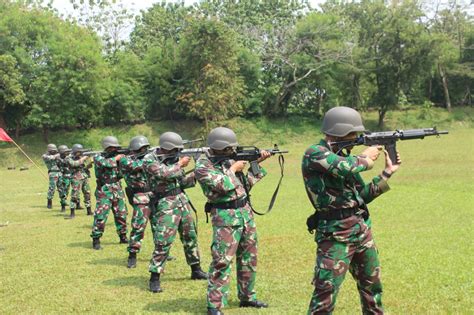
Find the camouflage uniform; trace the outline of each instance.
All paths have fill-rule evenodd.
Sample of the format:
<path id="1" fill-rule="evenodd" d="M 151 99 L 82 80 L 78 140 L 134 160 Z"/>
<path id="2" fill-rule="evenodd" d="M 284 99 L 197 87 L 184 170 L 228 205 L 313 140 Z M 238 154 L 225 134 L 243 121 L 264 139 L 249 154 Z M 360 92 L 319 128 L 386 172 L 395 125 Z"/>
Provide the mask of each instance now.
<path id="1" fill-rule="evenodd" d="M 355 156 L 351 155 L 343 156 L 333 153 L 325 140 L 321 140 L 319 144 L 313 145 L 306 150 L 302 163 L 302 169 L 305 185 L 312 202 L 317 208 L 316 213 L 322 216 L 331 214 L 331 211 L 351 211 L 352 215 L 342 219 L 319 219 L 316 230 L 317 254 L 313 284 L 315 288 L 310 304 L 308 314 L 325 314 L 333 312 L 338 292 L 347 270 L 351 272 L 357 283 L 364 314 L 379 314 L 383 313 L 381 298 L 382 292 L 382 287 L 380 279 L 380 266 L 376 247 L 372 237 L 371 224 L 366 205 L 381 194 L 389 190 L 387 182 L 380 176 L 374 177 L 370 183 L 366 184 L 359 173 L 370 169 L 374 163 L 369 164 L 364 156 Z"/>
<path id="2" fill-rule="evenodd" d="M 59 194 L 61 202 L 61 206 L 67 206 L 67 198 L 69 193 L 69 189 L 71 185 L 71 181 L 72 175 L 69 166 L 68 161 L 67 163 L 68 156 L 61 157 L 60 155 L 60 157 L 58 161 L 59 168 L 60 166 L 61 176 L 59 177 L 58 184 Z"/>
<path id="3" fill-rule="evenodd" d="M 213 239 L 211 247 L 212 259 L 209 271 L 209 277 L 207 295 L 207 304 L 209 309 L 219 309 L 227 305 L 227 295 L 228 295 L 232 260 L 236 255 L 237 282 L 238 296 L 241 301 L 256 301 L 255 285 L 257 261 L 257 238 L 256 225 L 251 208 L 246 200 L 247 196 L 242 182 L 229 168 L 234 161 L 229 160 L 213 164 L 207 157 L 203 156 L 197 161 L 195 174 L 211 207 L 211 216 L 213 228 Z M 262 173 L 258 177 L 249 172 L 244 178 L 250 188 L 265 175 L 266 171 L 262 167 Z M 228 203 L 237 200 L 244 201 L 241 207 L 227 208 L 219 208 L 218 204 Z"/>
<path id="4" fill-rule="evenodd" d="M 90 199 L 91 193 L 86 170 L 91 167 L 91 163 L 90 159 L 87 159 L 83 162 L 80 161 L 81 157 L 76 157 L 70 156 L 65 160 L 70 170 L 71 176 L 71 190 L 70 209 L 75 210 L 79 200 L 79 194 L 82 189 L 85 207 L 90 207 L 91 203 Z"/>
<path id="5" fill-rule="evenodd" d="M 195 187 L 195 182 L 194 173 L 185 177 L 185 172 L 177 162 L 160 161 L 150 153 L 147 158 L 153 158 L 155 161 L 146 167 L 152 189 L 155 195 L 152 211 L 155 248 L 150 262 L 149 271 L 152 273 L 162 273 L 171 247 L 178 231 L 183 246 L 187 264 L 191 266 L 200 264 L 200 256 L 198 246 L 196 229 L 194 221 L 191 213 L 192 209 L 189 198 L 181 189 Z"/>
<path id="6" fill-rule="evenodd" d="M 117 233 L 121 239 L 126 239 L 127 229 L 126 223 L 127 211 L 126 205 L 124 199 L 124 194 L 120 181 L 122 177 L 118 163 L 115 159 L 115 156 L 96 155 L 94 158 L 95 173 L 97 182 L 97 186 L 95 194 L 97 202 L 94 214 L 94 221 L 91 236 L 94 239 L 98 239 L 103 235 L 109 212 L 111 208 L 114 214 L 116 229 Z"/>
<path id="7" fill-rule="evenodd" d="M 134 158 L 130 156 L 125 156 L 120 159 L 120 167 L 127 185 L 127 196 L 133 208 L 133 214 L 131 222 L 132 228 L 128 250 L 131 253 L 136 253 L 140 251 L 142 242 L 147 224 L 151 214 L 150 202 L 153 196 L 145 171 L 147 164 L 154 162 L 143 157 L 139 158 Z M 152 230 L 152 234 L 154 234 L 154 225 L 152 222 L 151 226 Z"/>
<path id="8" fill-rule="evenodd" d="M 46 153 L 44 154 L 43 154 L 42 158 L 48 169 L 49 183 L 48 191 L 47 194 L 47 198 L 48 200 L 52 200 L 54 195 L 55 190 L 58 189 L 58 194 L 60 193 L 59 188 L 58 181 L 61 174 L 60 172 L 59 161 L 59 153 L 57 154 L 52 154 Z"/>

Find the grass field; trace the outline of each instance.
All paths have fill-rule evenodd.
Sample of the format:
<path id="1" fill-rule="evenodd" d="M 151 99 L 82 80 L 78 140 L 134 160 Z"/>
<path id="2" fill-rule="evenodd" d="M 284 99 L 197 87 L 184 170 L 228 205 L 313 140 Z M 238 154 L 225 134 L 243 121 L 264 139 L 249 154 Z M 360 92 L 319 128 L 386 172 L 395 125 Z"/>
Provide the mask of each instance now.
<path id="1" fill-rule="evenodd" d="M 0 171 L 0 223 L 9 222 L 8 226 L 0 227 L 0 314 L 35 313 L 141 313 L 154 312 L 163 313 L 200 314 L 205 312 L 206 283 L 189 280 L 190 271 L 185 262 L 181 244 L 178 238 L 171 252 L 178 260 L 169 262 L 162 280 L 163 294 L 148 293 L 148 263 L 153 247 L 149 228 L 135 269 L 126 269 L 126 245 L 119 245 L 111 215 L 102 241 L 104 249 L 98 252 L 91 249 L 90 231 L 93 219 L 80 210 L 75 220 L 64 220 L 59 211 L 59 202 L 56 195 L 53 210 L 45 209 L 47 182 L 31 166 L 29 171 L 7 170 L 4 166 Z M 384 291 L 383 300 L 387 314 L 474 314 L 473 270 L 474 166 L 474 130 L 471 119 L 467 124 L 459 121 L 448 122 L 443 126 L 450 129 L 450 134 L 444 137 L 402 142 L 398 145 L 403 161 L 402 167 L 389 181 L 392 190 L 370 204 L 375 238 L 380 254 Z M 309 130 L 302 124 L 272 126 L 268 121 L 260 121 L 255 132 L 243 127 L 237 129 L 240 139 L 267 145 L 276 141 L 284 142 L 282 148 L 292 151 L 286 156 L 285 177 L 274 209 L 269 215 L 256 218 L 259 236 L 259 262 L 256 288 L 259 298 L 269 303 L 271 308 L 263 310 L 238 309 L 235 275 L 233 270 L 229 305 L 225 314 L 302 314 L 306 312 L 313 288 L 310 283 L 312 279 L 316 247 L 312 236 L 305 230 L 305 219 L 312 211 L 304 191 L 300 170 L 301 157 L 306 147 L 319 137 L 316 128 Z M 189 189 L 189 194 L 199 211 L 199 244 L 204 270 L 209 266 L 210 258 L 211 225 L 205 223 L 203 208 L 204 200 L 200 188 Z M 266 207 L 277 182 L 279 172 L 276 158 L 265 162 L 270 174 L 253 190 L 254 205 L 261 209 Z M 358 294 L 353 280 L 348 273 L 338 298 L 335 314 L 360 314 Z M 153 135 L 172 125 L 165 125 L 154 129 L 144 125 L 119 132 L 122 139 L 137 132 Z M 67 139 L 68 144 L 77 141 L 68 138 L 79 133 L 57 133 L 52 139 Z M 384 167 L 382 161 L 378 161 L 374 170 L 364 174 L 364 178 L 369 179 Z M 36 136 L 27 136 L 24 141 L 34 153 L 41 149 L 32 145 Z M 0 156 L 11 158 L 8 162 L 19 161 L 2 145 Z M 410 127 L 426 127 L 430 125 L 411 125 Z M 89 139 L 100 137 L 98 132 Z"/>

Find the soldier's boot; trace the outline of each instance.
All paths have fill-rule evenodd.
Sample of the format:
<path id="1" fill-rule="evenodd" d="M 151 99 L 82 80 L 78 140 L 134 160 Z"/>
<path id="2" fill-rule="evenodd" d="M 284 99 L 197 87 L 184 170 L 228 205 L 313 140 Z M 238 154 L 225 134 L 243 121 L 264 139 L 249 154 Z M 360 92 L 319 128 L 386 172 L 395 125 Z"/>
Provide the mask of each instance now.
<path id="1" fill-rule="evenodd" d="M 130 268 L 135 268 L 136 266 L 137 261 L 136 257 L 136 253 L 134 252 L 130 252 L 129 255 L 128 259 L 128 263 L 127 267 Z"/>
<path id="2" fill-rule="evenodd" d="M 268 306 L 268 304 L 261 301 L 256 300 L 254 301 L 240 301 L 240 303 L 239 307 L 246 307 L 263 308 L 267 308 Z"/>
<path id="3" fill-rule="evenodd" d="M 61 209 L 60 212 L 65 212 L 66 210 L 66 209 L 65 205 L 61 205 Z"/>
<path id="4" fill-rule="evenodd" d="M 87 206 L 87 215 L 89 216 L 93 214 L 91 210 L 91 209 L 90 205 L 88 208 Z"/>
<path id="5" fill-rule="evenodd" d="M 128 240 L 126 235 L 124 234 L 119 236 L 120 240 L 119 243 L 122 244 L 128 244 Z"/>
<path id="6" fill-rule="evenodd" d="M 176 260 L 176 257 L 169 255 L 168 255 L 166 259 L 167 261 L 171 261 Z"/>
<path id="7" fill-rule="evenodd" d="M 75 209 L 72 209 L 71 207 L 70 215 L 64 218 L 65 219 L 74 219 L 75 217 Z"/>
<path id="8" fill-rule="evenodd" d="M 94 238 L 92 239 L 93 243 L 92 241 L 92 246 L 94 250 L 99 250 L 103 248 L 100 245 L 100 239 L 98 238 Z"/>
<path id="9" fill-rule="evenodd" d="M 80 201 L 79 201 L 75 204 L 77 205 L 76 209 L 80 210 L 85 209 L 81 206 Z"/>
<path id="10" fill-rule="evenodd" d="M 151 275 L 149 283 L 149 288 L 151 292 L 156 293 L 162 292 L 162 290 L 160 286 L 160 275 L 161 274 L 152 272 Z"/>
<path id="11" fill-rule="evenodd" d="M 200 264 L 195 264 L 190 266 L 192 271 L 191 274 L 191 279 L 194 280 L 204 280 L 208 279 L 208 274 L 203 271 L 200 266 Z"/>
<path id="12" fill-rule="evenodd" d="M 212 308 L 208 308 L 207 313 L 209 315 L 224 315 L 224 314 L 220 309 Z"/>
<path id="13" fill-rule="evenodd" d="M 52 199 L 47 199 L 47 207 L 48 209 L 52 209 Z"/>

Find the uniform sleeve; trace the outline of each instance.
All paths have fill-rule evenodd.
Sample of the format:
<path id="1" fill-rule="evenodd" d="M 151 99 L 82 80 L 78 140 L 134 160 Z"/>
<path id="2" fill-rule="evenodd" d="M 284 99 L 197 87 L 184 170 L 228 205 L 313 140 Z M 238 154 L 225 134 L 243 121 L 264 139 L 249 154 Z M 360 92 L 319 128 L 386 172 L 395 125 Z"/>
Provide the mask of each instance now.
<path id="1" fill-rule="evenodd" d="M 357 190 L 362 198 L 366 204 L 370 203 L 372 201 L 383 193 L 388 191 L 390 188 L 386 180 L 383 179 L 380 175 L 374 177 L 370 183 L 366 184 L 360 175 L 361 174 L 356 174 L 355 177 L 356 182 L 355 185 Z"/>
<path id="2" fill-rule="evenodd" d="M 185 176 L 179 180 L 180 187 L 184 188 L 190 188 L 195 186 L 196 184 L 196 180 L 194 172 L 191 173 Z"/>
<path id="3" fill-rule="evenodd" d="M 81 160 L 75 160 L 72 158 L 68 158 L 67 161 L 67 165 L 71 167 L 75 167 L 76 168 L 82 165 L 83 165 L 83 161 L 82 163 Z"/>
<path id="4" fill-rule="evenodd" d="M 106 158 L 100 155 L 96 155 L 94 158 L 95 165 L 98 167 L 103 168 L 115 168 L 119 165 L 116 164 L 118 164 L 114 157 Z"/>
<path id="5" fill-rule="evenodd" d="M 331 174 L 337 177 L 345 177 L 349 175 L 354 174 L 371 169 L 375 163 L 372 160 L 364 156 L 360 156 L 342 157 L 330 151 L 326 148 L 318 147 L 318 149 L 312 148 L 308 149 L 305 153 L 304 160 L 304 165 L 308 170 Z"/>
<path id="6" fill-rule="evenodd" d="M 46 163 L 46 161 L 50 161 L 55 160 L 59 158 L 59 154 L 52 155 L 48 154 L 44 154 L 43 153 L 42 158 Z"/>
<path id="7" fill-rule="evenodd" d="M 206 161 L 198 160 L 195 171 L 195 175 L 196 179 L 200 184 L 204 188 L 218 194 L 226 194 L 236 189 L 235 182 L 238 182 L 235 175 L 232 171 L 228 170 L 225 173 L 215 168 L 210 161 Z"/>
<path id="8" fill-rule="evenodd" d="M 135 173 L 143 170 L 144 164 L 144 160 L 135 160 L 130 158 L 130 157 L 125 156 L 120 159 L 120 167 L 123 172 L 130 173 Z"/>
<path id="9" fill-rule="evenodd" d="M 184 175 L 184 170 L 180 167 L 181 166 L 177 163 L 170 165 L 166 165 L 166 164 L 156 161 L 146 166 L 146 171 L 151 175 L 158 178 L 163 179 L 179 179 L 183 177 Z"/>
<path id="10" fill-rule="evenodd" d="M 247 182 L 250 188 L 252 187 L 265 176 L 267 175 L 267 171 L 262 167 L 260 167 L 260 174 L 256 175 L 250 170 L 248 171 L 247 176 Z"/>

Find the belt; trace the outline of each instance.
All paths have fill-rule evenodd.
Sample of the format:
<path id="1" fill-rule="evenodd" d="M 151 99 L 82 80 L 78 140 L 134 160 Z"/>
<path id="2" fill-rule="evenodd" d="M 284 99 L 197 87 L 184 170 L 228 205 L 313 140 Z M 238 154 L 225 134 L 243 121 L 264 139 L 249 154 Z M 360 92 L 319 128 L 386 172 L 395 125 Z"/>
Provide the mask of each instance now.
<path id="1" fill-rule="evenodd" d="M 134 194 L 139 193 L 145 193 L 150 192 L 150 189 L 147 187 L 138 187 L 136 188 L 131 188 L 131 189 Z"/>
<path id="2" fill-rule="evenodd" d="M 353 207 L 355 208 L 350 208 L 336 209 L 325 211 L 318 211 L 316 214 L 317 220 L 341 220 L 349 217 L 356 214 L 360 209 L 357 207 Z"/>
<path id="3" fill-rule="evenodd" d="M 60 172 L 60 170 L 48 170 L 48 174 L 54 172 Z"/>
<path id="4" fill-rule="evenodd" d="M 247 203 L 247 198 L 241 198 L 239 199 L 223 203 L 211 203 L 209 204 L 211 208 L 227 209 L 240 208 L 244 207 Z"/>
<path id="5" fill-rule="evenodd" d="M 165 192 L 155 192 L 156 199 L 161 199 L 166 197 L 173 196 L 177 195 L 183 192 L 184 191 L 180 188 L 176 188 Z"/>

